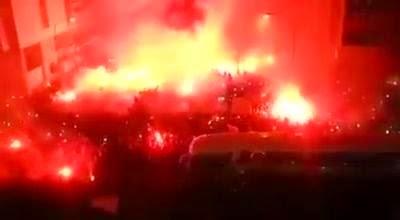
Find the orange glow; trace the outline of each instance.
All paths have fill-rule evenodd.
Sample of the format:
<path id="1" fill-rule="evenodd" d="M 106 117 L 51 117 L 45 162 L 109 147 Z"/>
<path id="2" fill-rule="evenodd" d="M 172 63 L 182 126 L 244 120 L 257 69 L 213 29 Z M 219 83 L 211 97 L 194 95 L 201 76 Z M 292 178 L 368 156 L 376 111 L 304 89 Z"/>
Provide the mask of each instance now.
<path id="1" fill-rule="evenodd" d="M 73 172 L 71 168 L 68 166 L 64 166 L 66 167 L 62 167 L 58 172 L 58 175 L 64 179 L 68 179 L 72 176 Z"/>
<path id="2" fill-rule="evenodd" d="M 9 145 L 11 149 L 15 150 L 19 150 L 22 146 L 22 142 L 21 141 L 17 139 L 13 139 L 10 144 L 11 145 Z"/>
<path id="3" fill-rule="evenodd" d="M 90 70 L 78 80 L 77 84 L 79 90 L 94 90 L 98 89 L 121 92 L 139 91 L 145 89 L 157 87 L 165 87 L 167 84 L 179 86 L 183 80 L 193 81 L 203 78 L 217 68 L 227 60 L 233 60 L 225 47 L 221 31 L 218 25 L 209 22 L 198 28 L 197 33 L 192 33 L 181 31 L 171 30 L 156 24 L 142 24 L 135 36 L 133 47 L 128 49 L 122 56 L 122 61 L 120 66 L 115 73 L 108 73 L 105 68 Z"/>
<path id="4" fill-rule="evenodd" d="M 58 92 L 57 92 L 55 96 L 55 100 L 67 103 L 75 101 L 77 98 L 77 96 L 76 92 L 71 90 L 72 91 Z"/>
<path id="5" fill-rule="evenodd" d="M 255 72 L 260 64 L 260 60 L 259 57 L 255 56 L 250 56 L 248 57 L 247 57 L 240 62 L 239 63 L 239 69 L 243 72 Z"/>
<path id="6" fill-rule="evenodd" d="M 275 57 L 272 55 L 259 56 L 253 55 L 255 56 L 248 56 L 239 62 L 239 67 L 240 71 L 244 72 L 248 72 L 253 73 L 257 71 L 259 69 L 257 68 L 269 66 L 275 64 Z"/>
<path id="7" fill-rule="evenodd" d="M 188 81 L 184 81 L 180 88 L 179 93 L 184 96 L 190 95 L 194 93 L 195 88 L 194 87 L 194 82 L 190 80 L 186 80 Z"/>
<path id="8" fill-rule="evenodd" d="M 270 21 L 270 15 L 268 14 L 262 14 L 259 18 L 258 25 L 258 29 L 261 31 L 265 31 L 265 30 L 267 27 Z"/>
<path id="9" fill-rule="evenodd" d="M 272 55 L 268 55 L 265 60 L 267 64 L 271 65 L 275 64 L 275 57 Z"/>
<path id="10" fill-rule="evenodd" d="M 76 91 L 81 92 L 105 91 L 123 93 L 137 92 L 142 90 L 156 88 L 162 89 L 169 88 L 174 88 L 177 93 L 183 95 L 188 95 L 194 92 L 193 82 L 197 82 L 202 80 L 206 80 L 210 74 L 217 72 L 228 72 L 234 75 L 238 69 L 243 72 L 254 72 L 262 66 L 266 66 L 269 62 L 265 61 L 266 54 L 258 53 L 243 54 L 238 62 L 237 59 L 237 53 L 231 50 L 227 42 L 224 32 L 224 21 L 219 12 L 210 10 L 206 19 L 203 24 L 196 26 L 194 32 L 171 29 L 160 24 L 151 22 L 150 21 L 141 23 L 137 28 L 130 47 L 120 54 L 119 62 L 119 66 L 116 71 L 110 72 L 103 67 L 95 69 L 89 69 L 82 74 L 76 81 Z"/>
<path id="11" fill-rule="evenodd" d="M 314 110 L 312 104 L 303 97 L 300 92 L 298 88 L 292 85 L 289 85 L 280 90 L 277 97 L 272 106 L 271 111 L 272 116 L 280 120 L 287 120 L 293 124 L 304 124 L 310 121 L 314 116 Z"/>

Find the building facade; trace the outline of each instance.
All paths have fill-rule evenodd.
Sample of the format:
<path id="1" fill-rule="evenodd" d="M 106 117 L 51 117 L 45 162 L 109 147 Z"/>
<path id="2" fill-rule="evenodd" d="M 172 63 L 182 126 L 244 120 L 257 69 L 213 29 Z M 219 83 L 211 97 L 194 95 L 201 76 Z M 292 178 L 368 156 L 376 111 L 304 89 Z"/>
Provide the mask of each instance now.
<path id="1" fill-rule="evenodd" d="M 361 91 L 370 90 L 379 90 L 379 87 L 392 75 L 398 73 L 400 67 L 397 61 L 400 57 L 400 42 L 399 38 L 400 30 L 400 2 L 396 0 L 346 0 L 346 11 L 343 23 L 342 46 L 341 45 L 340 55 L 337 66 L 337 73 L 343 80 L 352 84 Z"/>
<path id="2" fill-rule="evenodd" d="M 74 32 L 76 28 L 76 21 L 72 12 L 74 1 L 68 0 L 3 0 L 0 4 L 0 61 L 2 85 L 0 93 L 4 95 L 15 94 L 29 94 L 37 88 L 46 85 L 56 78 L 58 73 L 71 71 L 77 64 L 71 61 L 67 62 L 63 60 L 71 60 L 77 52 L 76 46 L 74 43 Z"/>

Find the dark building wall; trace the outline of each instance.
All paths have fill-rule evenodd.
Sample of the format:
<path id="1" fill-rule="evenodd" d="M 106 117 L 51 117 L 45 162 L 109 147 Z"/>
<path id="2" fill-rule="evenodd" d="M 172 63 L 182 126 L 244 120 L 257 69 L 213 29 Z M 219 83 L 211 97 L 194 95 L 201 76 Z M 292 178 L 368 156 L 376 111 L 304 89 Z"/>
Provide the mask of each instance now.
<path id="1" fill-rule="evenodd" d="M 377 46 L 387 48 L 391 52 L 398 53 L 397 49 L 400 41 L 398 35 L 400 32 L 400 1 L 396 0 L 346 0 L 346 14 L 344 24 L 344 30 L 343 41 L 344 45 L 355 46 Z"/>
<path id="2" fill-rule="evenodd" d="M 396 0 L 346 0 L 346 14 L 344 19 L 342 43 L 343 42 L 342 59 L 351 59 L 356 62 L 346 61 L 342 61 L 348 65 L 354 65 L 348 69 L 353 69 L 353 74 L 357 74 L 363 77 L 369 75 L 379 79 L 383 79 L 398 71 L 400 67 L 396 62 L 400 57 L 400 40 L 399 36 L 400 32 L 400 1 Z M 370 68 L 365 69 L 364 66 L 369 66 Z M 357 63 L 360 65 L 357 69 Z M 368 61 L 367 63 L 361 60 Z M 341 69 L 347 68 L 345 66 Z"/>
<path id="3" fill-rule="evenodd" d="M 400 68 L 399 64 L 400 54 L 399 46 L 400 38 L 400 1 L 396 0 L 346 0 L 346 10 L 343 22 L 342 46 L 336 63 L 335 74 L 336 80 L 331 82 L 339 85 L 335 91 L 346 91 L 344 96 L 340 96 L 337 100 L 339 104 L 347 99 L 353 101 L 352 105 L 346 104 L 345 106 L 369 111 L 368 104 L 374 105 L 383 95 L 382 87 L 388 78 L 400 73 Z M 352 117 L 361 115 L 359 113 L 352 116 Z"/>

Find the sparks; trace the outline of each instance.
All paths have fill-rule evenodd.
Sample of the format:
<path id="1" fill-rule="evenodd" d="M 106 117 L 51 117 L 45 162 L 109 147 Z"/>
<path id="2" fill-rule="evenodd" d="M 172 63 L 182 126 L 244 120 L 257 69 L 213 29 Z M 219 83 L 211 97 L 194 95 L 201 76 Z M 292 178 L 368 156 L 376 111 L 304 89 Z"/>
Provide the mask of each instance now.
<path id="1" fill-rule="evenodd" d="M 300 93 L 299 89 L 296 87 L 291 85 L 285 87 L 279 92 L 277 97 L 275 101 L 272 106 L 271 113 L 272 116 L 280 120 L 288 120 L 292 124 L 304 124 L 310 121 L 314 116 L 314 110 L 312 104 L 305 99 Z"/>
<path id="2" fill-rule="evenodd" d="M 161 133 L 159 132 L 155 132 L 154 135 L 155 141 L 157 145 L 162 146 L 164 144 L 164 140 Z"/>
<path id="3" fill-rule="evenodd" d="M 167 138 L 167 134 L 163 133 L 159 131 L 153 131 L 151 135 L 148 143 L 150 148 L 155 152 L 159 152 L 164 150 L 167 146 L 168 142 L 166 139 Z"/>

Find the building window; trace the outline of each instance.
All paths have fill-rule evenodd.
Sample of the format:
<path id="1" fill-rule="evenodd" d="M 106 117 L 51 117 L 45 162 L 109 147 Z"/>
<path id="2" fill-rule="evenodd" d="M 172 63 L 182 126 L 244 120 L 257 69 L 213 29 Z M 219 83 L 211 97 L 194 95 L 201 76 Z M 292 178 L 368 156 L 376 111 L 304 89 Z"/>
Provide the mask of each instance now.
<path id="1" fill-rule="evenodd" d="M 31 46 L 25 48 L 24 51 L 26 66 L 28 71 L 30 71 L 42 65 L 42 53 L 41 48 L 39 43 L 38 43 Z"/>
<path id="2" fill-rule="evenodd" d="M 343 44 L 346 45 L 371 46 L 381 46 L 388 43 L 388 38 L 395 35 L 392 30 L 395 29 L 393 23 L 393 19 L 396 15 L 400 6 L 397 0 L 346 0 L 346 14 L 344 22 Z"/>
<path id="3" fill-rule="evenodd" d="M 398 9 L 400 5 L 399 6 L 398 0 L 347 0 L 346 3 L 347 10 L 347 14 L 350 15 L 356 13 L 366 13 L 377 12 L 394 11 Z"/>
<path id="4" fill-rule="evenodd" d="M 384 38 L 380 33 L 375 33 L 371 32 L 369 33 L 348 33 L 344 35 L 343 42 L 344 45 L 365 46 L 378 46 L 383 44 Z"/>
<path id="5" fill-rule="evenodd" d="M 348 14 L 360 13 L 365 12 L 371 10 L 371 6 L 373 5 L 373 1 L 371 0 L 347 0 L 347 14 L 350 15 Z"/>
<path id="6" fill-rule="evenodd" d="M 64 0 L 65 11 L 67 19 L 69 23 L 75 23 L 76 21 L 76 16 L 79 11 L 83 10 L 85 4 L 83 0 Z"/>
<path id="7" fill-rule="evenodd" d="M 72 9 L 71 0 L 64 0 L 65 11 L 66 15 L 68 21 L 70 21 L 70 20 L 72 16 Z"/>
<path id="8" fill-rule="evenodd" d="M 42 25 L 44 28 L 48 28 L 49 26 L 49 20 L 47 8 L 46 0 L 39 0 L 40 15 L 41 19 Z"/>
<path id="9" fill-rule="evenodd" d="M 8 51 L 10 48 L 10 47 L 7 37 L 5 25 L 4 21 L 0 16 L 0 50 L 4 52 Z"/>

